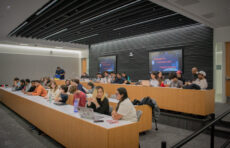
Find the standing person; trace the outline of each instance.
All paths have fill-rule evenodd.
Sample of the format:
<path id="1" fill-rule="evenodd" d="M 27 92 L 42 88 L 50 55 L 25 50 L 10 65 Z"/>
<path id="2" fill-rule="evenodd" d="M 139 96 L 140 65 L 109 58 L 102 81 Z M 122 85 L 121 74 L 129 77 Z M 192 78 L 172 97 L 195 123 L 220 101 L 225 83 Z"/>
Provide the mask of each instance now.
<path id="1" fill-rule="evenodd" d="M 116 92 L 116 96 L 117 100 L 119 100 L 118 104 L 117 105 L 116 110 L 112 112 L 112 118 L 115 120 L 125 120 L 133 122 L 137 122 L 137 118 L 136 109 L 135 110 L 134 106 L 128 97 L 127 90 L 125 88 L 121 87 L 122 88 L 118 88 Z"/>
<path id="2" fill-rule="evenodd" d="M 154 87 L 158 87 L 159 85 L 159 81 L 157 79 L 157 74 L 153 72 L 150 74 L 151 79 L 150 80 L 150 86 Z"/>
<path id="3" fill-rule="evenodd" d="M 207 89 L 208 85 L 207 81 L 205 77 L 206 77 L 206 73 L 203 71 L 199 71 L 198 74 L 198 78 L 194 81 L 192 83 L 197 85 L 200 86 L 201 89 Z"/>
<path id="4" fill-rule="evenodd" d="M 65 71 L 59 67 L 57 67 L 55 75 L 55 77 L 61 79 L 59 80 L 64 80 L 65 78 Z"/>
<path id="5" fill-rule="evenodd" d="M 87 103 L 87 107 L 90 108 L 91 108 L 95 111 L 93 112 L 97 112 L 99 113 L 109 115 L 109 102 L 107 98 L 105 96 L 104 90 L 102 86 L 96 86 L 96 88 L 93 94 L 92 98 L 89 98 Z"/>

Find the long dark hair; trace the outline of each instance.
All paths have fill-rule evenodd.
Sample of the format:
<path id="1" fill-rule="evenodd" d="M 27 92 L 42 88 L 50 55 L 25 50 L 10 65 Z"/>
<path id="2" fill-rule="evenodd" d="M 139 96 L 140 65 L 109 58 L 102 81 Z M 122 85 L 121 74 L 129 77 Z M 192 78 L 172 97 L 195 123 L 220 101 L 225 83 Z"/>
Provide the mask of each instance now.
<path id="1" fill-rule="evenodd" d="M 116 110 L 117 111 L 118 111 L 120 103 L 126 99 L 128 98 L 128 96 L 126 88 L 122 87 L 118 88 L 117 90 L 120 95 L 124 95 L 123 96 L 121 99 L 121 101 L 120 99 L 117 105 Z"/>

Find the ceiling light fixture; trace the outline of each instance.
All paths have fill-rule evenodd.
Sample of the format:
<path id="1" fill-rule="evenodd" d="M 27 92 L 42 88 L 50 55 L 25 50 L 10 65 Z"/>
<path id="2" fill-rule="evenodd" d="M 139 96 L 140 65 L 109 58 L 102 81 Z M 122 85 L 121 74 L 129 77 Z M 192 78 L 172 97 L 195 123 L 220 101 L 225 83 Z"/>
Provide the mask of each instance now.
<path id="1" fill-rule="evenodd" d="M 84 39 L 93 37 L 98 35 L 100 34 L 94 34 L 92 35 L 80 38 L 75 40 L 70 41 L 68 41 L 72 43 L 73 42 L 78 41 Z"/>
<path id="2" fill-rule="evenodd" d="M 42 9 L 35 14 L 38 15 L 45 11 L 47 9 L 59 0 L 55 0 L 53 1 L 46 6 Z"/>
<path id="3" fill-rule="evenodd" d="M 123 8 L 127 7 L 136 3 L 140 2 L 142 0 L 137 0 L 135 1 L 130 3 L 122 6 L 109 11 L 104 13 L 91 18 L 83 21 L 79 23 L 82 24 L 89 22 L 98 18 L 109 14 L 117 11 Z"/>
<path id="4" fill-rule="evenodd" d="M 52 36 L 59 34 L 68 30 L 66 27 L 65 29 L 63 29 L 59 31 L 49 35 L 41 39 L 46 39 Z"/>
<path id="5" fill-rule="evenodd" d="M 10 33 L 9 32 L 9 36 L 13 35 L 15 33 L 29 22 L 24 22 L 23 24 L 18 27 Z"/>
<path id="6" fill-rule="evenodd" d="M 81 54 L 81 51 L 74 50 L 68 49 L 59 49 L 44 47 L 40 47 L 26 46 L 22 46 L 7 44 L 0 44 L 0 47 L 8 48 L 13 49 L 18 49 L 32 51 L 49 51 L 65 53 L 69 53 L 74 54 L 74 53 L 79 54 Z"/>
<path id="7" fill-rule="evenodd" d="M 119 30 L 130 27 L 143 24 L 146 23 L 158 20 L 169 17 L 173 16 L 178 15 L 178 13 L 174 13 L 174 14 L 164 16 L 152 19 L 137 23 L 129 25 L 128 25 L 121 27 L 113 29 L 114 31 Z"/>

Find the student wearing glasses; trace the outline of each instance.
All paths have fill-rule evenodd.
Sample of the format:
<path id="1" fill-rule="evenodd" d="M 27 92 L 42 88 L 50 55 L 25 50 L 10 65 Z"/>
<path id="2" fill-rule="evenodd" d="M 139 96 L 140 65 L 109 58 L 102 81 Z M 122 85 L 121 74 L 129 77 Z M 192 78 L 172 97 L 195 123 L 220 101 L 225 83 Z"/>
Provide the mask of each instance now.
<path id="1" fill-rule="evenodd" d="M 116 96 L 119 101 L 117 105 L 116 110 L 112 112 L 112 118 L 115 120 L 125 120 L 135 122 L 137 122 L 137 118 L 136 111 L 133 104 L 132 103 L 128 97 L 127 90 L 125 88 L 121 87 L 122 88 L 118 88 L 116 92 Z"/>
<path id="2" fill-rule="evenodd" d="M 103 114 L 109 115 L 109 102 L 107 98 L 105 96 L 104 90 L 102 86 L 96 86 L 95 90 L 94 90 L 92 98 L 88 98 L 87 107 L 89 108 L 91 108 L 95 111 L 93 112 L 97 112 Z"/>

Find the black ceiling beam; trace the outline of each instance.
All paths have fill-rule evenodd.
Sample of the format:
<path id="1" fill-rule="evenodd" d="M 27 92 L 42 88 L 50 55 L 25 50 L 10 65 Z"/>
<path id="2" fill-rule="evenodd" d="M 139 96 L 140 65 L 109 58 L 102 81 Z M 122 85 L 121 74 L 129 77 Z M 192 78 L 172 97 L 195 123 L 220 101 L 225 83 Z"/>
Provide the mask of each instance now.
<path id="1" fill-rule="evenodd" d="M 113 4 L 115 3 L 113 2 L 119 2 L 117 1 L 110 1 L 110 3 L 107 3 L 104 5 L 97 6 L 96 8 L 90 11 L 90 10 L 88 11 L 86 10 L 90 9 L 88 8 L 87 7 L 82 10 L 79 11 L 79 13 L 74 15 L 69 18 L 65 19 L 60 22 L 56 24 L 51 25 L 49 28 L 46 29 L 49 29 L 48 32 L 46 32 L 42 34 L 38 35 L 41 36 L 45 36 L 52 33 L 53 32 L 58 29 L 62 30 L 61 29 L 61 28 L 66 27 L 68 28 L 68 25 L 74 23 L 79 23 L 83 20 L 80 20 L 87 15 L 91 14 L 89 13 L 94 14 L 96 10 L 101 8 L 102 9 L 108 5 Z M 86 11 L 88 12 L 83 12 Z"/>
<path id="2" fill-rule="evenodd" d="M 151 13 L 153 12 L 147 10 L 150 10 L 151 10 L 150 6 L 148 9 L 146 8 L 144 8 L 144 6 L 148 6 L 149 5 L 145 5 L 141 7 L 135 7 L 135 9 L 130 9 L 125 11 L 112 16 L 108 17 L 104 19 L 83 25 L 74 26 L 73 28 L 68 29 L 68 31 L 67 31 L 62 35 L 59 34 L 51 38 L 57 37 L 58 38 L 59 36 L 63 36 L 63 37 L 71 34 L 75 34 L 80 31 L 82 34 L 84 31 L 85 30 L 90 30 L 93 26 L 93 28 L 106 27 L 107 27 L 107 25 L 106 23 L 110 22 L 114 22 L 120 20 L 122 16 L 122 18 L 123 18 L 127 16 L 133 15 L 137 13 L 140 13 L 148 15 L 147 14 L 143 12 L 147 11 L 149 11 L 147 12 Z"/>

